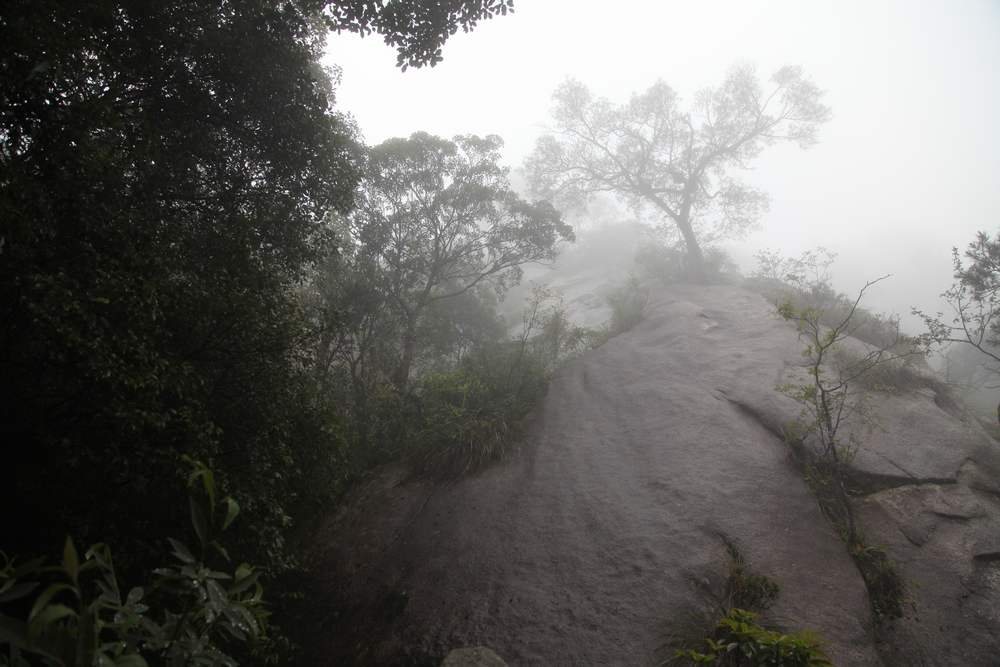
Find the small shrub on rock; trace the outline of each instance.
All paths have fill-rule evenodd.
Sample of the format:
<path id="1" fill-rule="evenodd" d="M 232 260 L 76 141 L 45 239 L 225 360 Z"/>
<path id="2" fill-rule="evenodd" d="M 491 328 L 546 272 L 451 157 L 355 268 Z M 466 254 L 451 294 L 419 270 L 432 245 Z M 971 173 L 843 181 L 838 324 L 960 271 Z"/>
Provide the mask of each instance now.
<path id="1" fill-rule="evenodd" d="M 729 571 L 726 583 L 726 607 L 757 611 L 763 611 L 770 607 L 779 594 L 779 587 L 777 583 L 765 576 L 750 571 L 742 554 L 733 543 L 727 542 L 726 547 L 730 557 Z"/>
<path id="2" fill-rule="evenodd" d="M 642 286 L 638 278 L 631 274 L 624 284 L 612 291 L 606 298 L 612 312 L 609 327 L 613 335 L 627 331 L 635 327 L 643 318 L 649 298 L 648 290 Z"/>
<path id="3" fill-rule="evenodd" d="M 419 407 L 419 416 L 413 439 L 412 465 L 418 473 L 440 477 L 455 477 L 478 470 L 505 457 L 516 440 L 521 422 L 545 390 L 547 379 L 545 364 L 515 342 L 485 349 L 466 359 L 461 367 L 454 371 L 431 374 L 422 379 L 416 395 Z"/>
<path id="4" fill-rule="evenodd" d="M 712 637 L 706 638 L 704 650 L 692 649 L 678 651 L 676 657 L 688 664 L 750 667 L 765 666 L 792 667 L 811 667 L 832 666 L 817 637 L 807 632 L 786 634 L 766 629 L 757 624 L 757 614 L 735 607 L 719 622 Z"/>

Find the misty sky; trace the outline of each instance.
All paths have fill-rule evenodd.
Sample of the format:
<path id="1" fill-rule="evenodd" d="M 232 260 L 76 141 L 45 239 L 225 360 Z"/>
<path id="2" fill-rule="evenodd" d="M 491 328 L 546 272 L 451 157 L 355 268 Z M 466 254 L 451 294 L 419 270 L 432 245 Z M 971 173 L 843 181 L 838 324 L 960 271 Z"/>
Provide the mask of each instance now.
<path id="1" fill-rule="evenodd" d="M 1000 222 L 1000 0 L 881 1 L 619 0 L 613 4 L 586 0 L 517 0 L 515 14 L 482 23 L 473 33 L 456 35 L 445 45 L 443 62 L 436 67 L 402 73 L 395 67 L 395 53 L 376 36 L 331 35 L 327 62 L 343 68 L 337 106 L 354 116 L 369 144 L 422 129 L 445 137 L 461 133 L 500 134 L 506 141 L 505 157 L 511 168 L 518 168 L 547 124 L 552 91 L 566 76 L 577 78 L 598 94 L 622 102 L 660 77 L 689 100 L 697 89 L 719 83 L 732 63 L 750 62 L 766 77 L 782 64 L 800 65 L 824 91 L 834 119 L 820 130 L 820 143 L 806 152 L 789 145 L 770 148 L 745 178 L 770 193 L 773 202 L 760 230 L 728 249 L 748 269 L 754 249 L 771 246 L 791 255 L 821 243 L 838 253 L 835 286 L 844 291 L 856 290 L 868 278 L 893 273 L 866 301 L 875 309 L 900 313 L 908 323 L 910 305 L 936 309 L 936 296 L 950 284 L 950 247 L 967 245 L 977 230 L 998 231 Z"/>

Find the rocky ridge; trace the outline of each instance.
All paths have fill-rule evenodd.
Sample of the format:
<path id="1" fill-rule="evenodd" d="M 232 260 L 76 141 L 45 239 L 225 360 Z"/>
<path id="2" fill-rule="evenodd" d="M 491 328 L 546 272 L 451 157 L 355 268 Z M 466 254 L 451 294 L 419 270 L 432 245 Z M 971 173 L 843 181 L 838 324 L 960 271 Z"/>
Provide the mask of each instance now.
<path id="1" fill-rule="evenodd" d="M 1000 446 L 943 393 L 928 388 L 867 396 L 877 425 L 854 425 L 861 445 L 850 465 L 860 491 L 854 499 L 862 533 L 894 560 L 908 587 L 904 617 L 875 626 L 863 580 L 840 537 L 822 513 L 784 439 L 785 429 L 800 415 L 799 405 L 775 389 L 801 371 L 803 342 L 760 296 L 733 286 L 674 286 L 656 290 L 644 322 L 559 370 L 511 460 L 445 486 L 410 479 L 400 470 L 386 470 L 360 489 L 318 533 L 313 558 L 325 574 L 314 596 L 330 605 L 331 639 L 323 654 L 359 664 L 432 663 L 457 646 L 488 646 L 510 664 L 656 664 L 669 653 L 670 640 L 703 622 L 719 602 L 727 568 L 727 545 L 735 545 L 753 570 L 778 582 L 781 592 L 764 621 L 787 630 L 809 628 L 820 634 L 837 665 L 990 665 L 1000 650 Z"/>

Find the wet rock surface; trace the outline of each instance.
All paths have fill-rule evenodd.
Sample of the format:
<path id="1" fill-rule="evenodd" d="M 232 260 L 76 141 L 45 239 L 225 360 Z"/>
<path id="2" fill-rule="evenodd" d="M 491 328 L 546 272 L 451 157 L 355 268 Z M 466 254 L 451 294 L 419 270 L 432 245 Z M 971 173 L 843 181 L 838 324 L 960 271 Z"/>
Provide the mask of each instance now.
<path id="1" fill-rule="evenodd" d="M 451 650 L 441 664 L 441 667 L 506 667 L 507 663 L 493 651 L 484 647 L 474 647 Z"/>
<path id="2" fill-rule="evenodd" d="M 881 430 L 865 430 L 853 466 L 870 484 L 856 500 L 863 534 L 896 560 L 911 593 L 906 616 L 874 632 L 866 589 L 856 567 L 792 461 L 781 434 L 800 413 L 799 405 L 774 389 L 802 368 L 802 343 L 761 297 L 735 287 L 681 287 L 658 290 L 641 325 L 563 367 L 556 375 L 519 448 L 508 462 L 443 486 L 408 479 L 401 471 L 385 470 L 360 489 L 317 534 L 313 561 L 323 573 L 312 596 L 325 602 L 330 634 L 322 654 L 345 664 L 437 664 L 454 646 L 490 646 L 510 664 L 657 664 L 670 636 L 717 606 L 727 567 L 726 541 L 736 544 L 751 569 L 778 582 L 780 595 L 764 620 L 787 630 L 810 628 L 822 636 L 836 665 L 991 664 L 998 652 L 1000 564 L 997 445 L 980 430 L 940 407 L 931 391 L 872 395 Z"/>

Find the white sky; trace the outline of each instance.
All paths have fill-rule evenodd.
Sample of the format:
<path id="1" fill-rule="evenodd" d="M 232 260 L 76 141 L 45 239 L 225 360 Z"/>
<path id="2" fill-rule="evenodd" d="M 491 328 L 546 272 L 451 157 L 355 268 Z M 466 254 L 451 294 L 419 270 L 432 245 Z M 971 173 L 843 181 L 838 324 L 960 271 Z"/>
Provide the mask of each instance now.
<path id="1" fill-rule="evenodd" d="M 866 279 L 891 272 L 894 278 L 879 286 L 866 303 L 877 309 L 908 315 L 911 305 L 936 309 L 936 296 L 950 284 L 950 247 L 967 245 L 977 230 L 998 231 L 1000 222 L 1000 0 L 681 0 L 515 0 L 515 14 L 482 23 L 474 32 L 450 38 L 439 66 L 401 73 L 395 66 L 395 53 L 376 36 L 331 35 L 327 58 L 344 70 L 337 106 L 354 116 L 369 144 L 421 130 L 448 137 L 461 133 L 498 134 L 506 140 L 505 158 L 513 169 L 519 167 L 547 123 L 552 90 L 569 75 L 580 80 L 597 93 L 622 102 L 660 77 L 688 99 L 700 88 L 720 83 L 728 67 L 737 62 L 752 62 L 764 78 L 783 64 L 799 65 L 824 91 L 834 119 L 821 129 L 819 144 L 806 152 L 787 145 L 769 149 L 746 177 L 773 197 L 761 231 L 729 249 L 744 264 L 756 248 L 775 247 L 790 255 L 821 243 L 839 253 L 834 280 L 841 291 L 856 290 Z"/>

